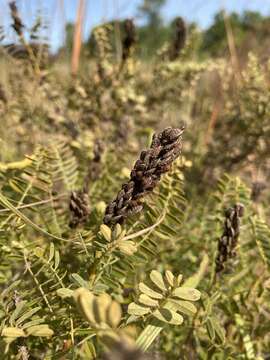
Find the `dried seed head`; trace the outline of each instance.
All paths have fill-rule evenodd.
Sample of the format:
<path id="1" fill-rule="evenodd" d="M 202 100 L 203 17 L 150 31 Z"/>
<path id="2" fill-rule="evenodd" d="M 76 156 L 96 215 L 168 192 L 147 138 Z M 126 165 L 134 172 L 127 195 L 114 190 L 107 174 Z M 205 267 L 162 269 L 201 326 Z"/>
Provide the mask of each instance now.
<path id="1" fill-rule="evenodd" d="M 11 16 L 13 20 L 13 22 L 12 26 L 16 33 L 20 36 L 22 36 L 23 32 L 24 25 L 21 19 L 18 11 L 17 6 L 15 1 L 13 1 L 9 3 L 10 10 L 11 12 Z"/>
<path id="2" fill-rule="evenodd" d="M 136 42 L 136 32 L 134 23 L 132 19 L 126 19 L 124 23 L 124 26 L 125 36 L 122 43 L 122 50 L 123 48 L 122 55 L 122 61 L 125 62 L 131 55 L 132 49 L 134 46 Z"/>
<path id="3" fill-rule="evenodd" d="M 235 206 L 226 210 L 225 213 L 224 230 L 222 235 L 218 243 L 218 253 L 216 259 L 216 274 L 224 270 L 227 260 L 236 256 L 235 247 L 236 249 L 238 239 L 240 232 L 240 219 L 244 214 L 244 206 L 241 204 L 236 204 Z"/>
<path id="4" fill-rule="evenodd" d="M 159 182 L 161 175 L 167 172 L 170 168 L 173 161 L 180 155 L 182 146 L 181 138 L 184 128 L 176 129 L 169 127 L 158 134 L 154 134 L 150 148 L 149 150 L 142 151 L 131 172 L 129 182 L 123 185 L 115 200 L 113 201 L 107 206 L 104 219 L 104 223 L 108 225 L 112 225 L 116 223 L 122 223 L 129 216 L 142 210 L 143 206 L 141 202 L 141 199 L 151 192 Z"/>
<path id="5" fill-rule="evenodd" d="M 177 17 L 174 22 L 174 35 L 171 48 L 170 59 L 171 61 L 176 60 L 176 59 L 179 55 L 182 49 L 184 48 L 186 40 L 186 26 L 184 21 L 181 17 Z"/>
<path id="6" fill-rule="evenodd" d="M 88 194 L 83 191 L 73 191 L 71 194 L 69 207 L 72 215 L 69 225 L 72 228 L 74 228 L 81 224 L 85 222 L 90 213 L 90 209 L 89 202 Z"/>

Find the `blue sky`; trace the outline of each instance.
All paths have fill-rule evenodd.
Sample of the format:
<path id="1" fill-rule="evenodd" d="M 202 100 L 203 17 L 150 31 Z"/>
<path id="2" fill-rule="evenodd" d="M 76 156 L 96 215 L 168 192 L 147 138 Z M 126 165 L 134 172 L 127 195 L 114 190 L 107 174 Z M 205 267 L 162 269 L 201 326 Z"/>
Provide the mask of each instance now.
<path id="1" fill-rule="evenodd" d="M 246 10 L 252 10 L 259 11 L 266 15 L 270 15 L 270 0 L 167 0 L 166 4 L 162 9 L 162 14 L 165 21 L 168 21 L 176 16 L 182 16 L 188 21 L 196 21 L 202 29 L 210 25 L 216 12 L 224 7 L 228 12 L 235 11 L 240 13 Z M 74 21 L 79 0 L 16 0 L 24 21 L 30 26 L 36 13 L 40 10 L 46 17 L 49 23 L 48 36 L 53 49 L 55 50 L 64 41 L 64 30 L 66 21 Z M 86 7 L 84 17 L 84 38 L 88 38 L 91 28 L 105 20 L 116 18 L 134 17 L 137 23 L 142 22 L 138 17 L 137 9 L 142 0 L 86 0 Z M 14 36 L 9 26 L 11 21 L 9 15 L 8 6 L 9 0 L 0 0 L 0 10 L 1 8 L 0 25 L 4 26 L 7 35 L 10 40 L 13 40 Z"/>

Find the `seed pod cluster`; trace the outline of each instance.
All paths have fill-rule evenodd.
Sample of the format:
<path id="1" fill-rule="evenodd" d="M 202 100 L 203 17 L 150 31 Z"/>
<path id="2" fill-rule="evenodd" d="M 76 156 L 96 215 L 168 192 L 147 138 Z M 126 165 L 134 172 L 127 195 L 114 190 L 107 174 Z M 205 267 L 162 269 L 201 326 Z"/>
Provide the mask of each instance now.
<path id="1" fill-rule="evenodd" d="M 180 155 L 182 146 L 182 134 L 185 128 L 174 128 L 168 127 L 158 134 L 154 134 L 151 143 L 150 149 L 141 152 L 140 157 L 136 162 L 132 171 L 131 172 L 129 182 L 122 185 L 122 188 L 115 199 L 107 206 L 104 219 L 104 223 L 108 225 L 112 225 L 116 223 L 123 223 L 127 217 L 141 211 L 143 207 L 142 200 L 146 195 L 153 191 L 154 188 L 158 183 L 162 175 L 170 170 L 171 165 L 176 158 Z"/>
<path id="2" fill-rule="evenodd" d="M 224 231 L 218 243 L 218 253 L 216 259 L 216 274 L 224 270 L 227 260 L 236 256 L 235 250 L 240 232 L 240 219 L 244 213 L 244 206 L 241 204 L 236 204 L 235 206 L 226 210 L 225 212 Z"/>
<path id="3" fill-rule="evenodd" d="M 90 214 L 90 210 L 88 194 L 86 192 L 79 190 L 81 191 L 72 191 L 70 199 L 69 207 L 71 212 L 71 219 L 69 225 L 71 228 L 75 228 L 80 224 L 84 223 L 89 215 Z"/>
<path id="4" fill-rule="evenodd" d="M 186 40 L 186 26 L 184 21 L 181 17 L 177 17 L 174 22 L 174 26 L 175 30 L 174 31 L 174 35 L 171 48 L 170 59 L 172 61 L 176 59 L 179 55 L 181 50 L 184 48 Z"/>
<path id="5" fill-rule="evenodd" d="M 123 39 L 122 46 L 122 62 L 125 62 L 130 56 L 133 48 L 136 42 L 136 34 L 135 27 L 134 23 L 132 19 L 126 19 L 124 23 L 124 27 L 125 35 Z"/>
<path id="6" fill-rule="evenodd" d="M 10 11 L 11 11 L 11 15 L 13 22 L 12 26 L 16 33 L 20 36 L 22 36 L 23 32 L 24 25 L 21 19 L 18 11 L 17 6 L 15 1 L 13 1 L 9 3 Z"/>

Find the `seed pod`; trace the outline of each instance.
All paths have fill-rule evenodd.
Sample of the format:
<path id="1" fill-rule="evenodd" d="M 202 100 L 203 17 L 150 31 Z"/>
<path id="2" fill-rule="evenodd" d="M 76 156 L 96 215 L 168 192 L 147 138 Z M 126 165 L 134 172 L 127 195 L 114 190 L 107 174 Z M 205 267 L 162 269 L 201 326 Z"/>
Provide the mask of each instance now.
<path id="1" fill-rule="evenodd" d="M 162 174 L 168 172 L 173 161 L 180 155 L 182 146 L 182 134 L 184 130 L 184 127 L 175 129 L 168 127 L 158 134 L 154 134 L 150 149 L 141 152 L 139 159 L 135 163 L 130 175 L 130 179 L 128 183 L 122 185 L 122 188 L 116 197 L 116 199 L 107 206 L 104 219 L 104 223 L 110 226 L 117 223 L 123 223 L 127 217 L 139 212 L 143 209 L 142 202 L 141 200 L 155 188 L 159 181 Z"/>
<path id="2" fill-rule="evenodd" d="M 90 213 L 90 209 L 89 202 L 88 194 L 83 191 L 73 191 L 71 194 L 69 207 L 71 212 L 71 219 L 69 225 L 72 228 L 74 228 L 81 224 L 85 222 Z"/>
<path id="3" fill-rule="evenodd" d="M 134 23 L 132 19 L 126 19 L 124 23 L 124 27 L 125 35 L 123 39 L 122 46 L 123 51 L 122 52 L 122 62 L 124 63 L 131 55 L 132 49 L 134 46 L 136 42 L 136 34 L 135 27 Z"/>
<path id="4" fill-rule="evenodd" d="M 11 15 L 13 22 L 12 26 L 16 33 L 20 36 L 22 36 L 23 32 L 24 25 L 21 19 L 18 11 L 17 6 L 15 1 L 13 1 L 9 3 L 9 7 L 11 12 Z"/>
<path id="5" fill-rule="evenodd" d="M 174 22 L 174 35 L 171 47 L 170 55 L 170 59 L 171 61 L 176 60 L 180 53 L 183 48 L 184 48 L 186 40 L 186 26 L 184 21 L 181 17 L 177 17 Z"/>
<path id="6" fill-rule="evenodd" d="M 232 208 L 228 208 L 225 212 L 224 230 L 222 235 L 218 242 L 218 253 L 216 259 L 216 274 L 224 270 L 227 260 L 236 256 L 235 248 L 236 248 L 240 232 L 240 219 L 244 213 L 244 206 L 241 204 L 237 204 Z"/>

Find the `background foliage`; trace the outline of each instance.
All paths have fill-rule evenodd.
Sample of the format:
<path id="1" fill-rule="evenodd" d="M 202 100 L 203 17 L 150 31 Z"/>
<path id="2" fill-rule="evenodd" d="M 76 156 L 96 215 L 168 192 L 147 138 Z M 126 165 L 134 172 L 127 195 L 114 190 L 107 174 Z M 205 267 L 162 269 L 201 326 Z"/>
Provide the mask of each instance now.
<path id="1" fill-rule="evenodd" d="M 185 46 L 179 49 L 176 22 L 167 27 L 162 22 L 159 11 L 164 1 L 146 1 L 138 11 L 149 20 L 145 26 L 129 33 L 125 21 L 119 26 L 117 39 L 115 23 L 104 24 L 95 28 L 88 43 L 84 45 L 79 73 L 72 77 L 61 53 L 53 60 L 48 51 L 46 40 L 38 37 L 38 28 L 47 25 L 37 18 L 36 28 L 27 29 L 13 7 L 13 27 L 21 47 L 3 46 L 1 50 L 0 121 L 0 205 L 0 347 L 3 358 L 14 359 L 136 359 L 267 359 L 269 355 L 270 239 L 268 202 L 270 127 L 269 75 L 270 65 L 267 55 L 268 27 L 269 19 L 255 13 L 235 14 L 217 14 L 214 24 L 203 33 L 190 24 L 182 34 Z M 144 196 L 138 212 L 128 213 L 127 222 L 110 227 L 102 223 L 106 207 L 116 196 L 122 185 L 128 182 L 133 165 L 142 150 L 149 148 L 153 133 L 158 133 L 169 126 L 180 129 L 185 122 L 182 153 L 150 195 Z M 227 211 L 239 203 L 245 207 L 243 217 L 230 218 Z M 224 262 L 224 270 L 219 272 L 216 267 L 217 256 Z M 71 34 L 67 39 L 67 50 L 72 51 Z M 39 44 L 36 48 L 30 40 L 36 37 Z M 67 26 L 68 33 L 73 34 L 72 25 Z M 231 239 L 237 243 L 232 251 Z"/>

